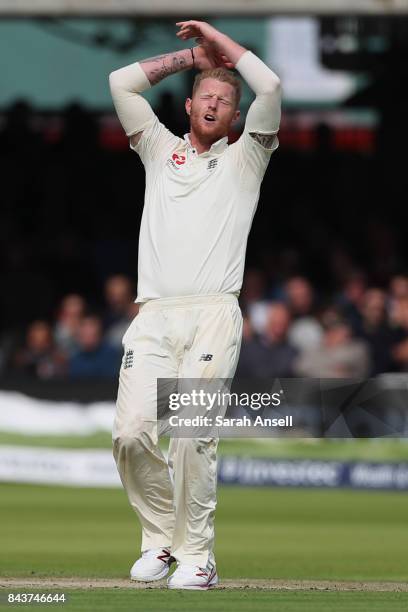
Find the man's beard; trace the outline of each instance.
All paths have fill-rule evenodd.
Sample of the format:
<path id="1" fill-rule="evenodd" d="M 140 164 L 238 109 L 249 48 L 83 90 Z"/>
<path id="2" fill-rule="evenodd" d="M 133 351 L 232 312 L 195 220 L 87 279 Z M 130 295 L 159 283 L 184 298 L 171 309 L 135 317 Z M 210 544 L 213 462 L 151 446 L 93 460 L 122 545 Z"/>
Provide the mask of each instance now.
<path id="1" fill-rule="evenodd" d="M 196 137 L 202 142 L 206 144 L 212 144 L 215 142 L 228 135 L 228 126 L 224 123 L 217 121 L 214 127 L 210 122 L 208 125 L 210 129 L 206 129 L 203 121 L 205 121 L 200 115 L 192 110 L 190 116 L 190 126 Z"/>

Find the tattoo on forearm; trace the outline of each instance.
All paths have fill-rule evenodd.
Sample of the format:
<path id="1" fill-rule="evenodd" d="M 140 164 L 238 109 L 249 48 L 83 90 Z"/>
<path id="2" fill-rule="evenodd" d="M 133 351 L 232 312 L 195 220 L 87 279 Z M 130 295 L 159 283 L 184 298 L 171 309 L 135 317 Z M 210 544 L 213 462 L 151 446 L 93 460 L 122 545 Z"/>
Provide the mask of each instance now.
<path id="1" fill-rule="evenodd" d="M 277 135 L 275 134 L 268 134 L 252 133 L 251 131 L 250 135 L 265 148 L 267 149 L 271 149 Z"/>
<path id="2" fill-rule="evenodd" d="M 140 64 L 144 65 L 144 69 L 147 77 L 151 85 L 155 85 L 164 78 L 170 75 L 184 70 L 189 67 L 185 57 L 179 52 L 175 54 L 170 53 L 156 56 L 140 61 Z"/>

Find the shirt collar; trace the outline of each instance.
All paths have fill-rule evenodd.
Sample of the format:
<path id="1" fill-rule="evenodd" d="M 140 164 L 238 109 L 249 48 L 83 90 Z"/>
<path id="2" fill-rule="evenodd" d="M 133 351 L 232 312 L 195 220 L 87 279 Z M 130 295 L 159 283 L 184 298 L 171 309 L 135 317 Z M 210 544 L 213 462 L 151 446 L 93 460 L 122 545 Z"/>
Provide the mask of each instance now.
<path id="1" fill-rule="evenodd" d="M 208 154 L 206 155 L 208 155 L 216 153 L 222 153 L 228 146 L 228 137 L 226 136 L 220 139 L 212 144 L 210 148 L 207 152 L 200 154 L 202 155 Z M 189 133 L 188 133 L 184 135 L 184 139 L 188 144 L 189 146 L 193 148 L 192 143 L 191 145 L 190 137 Z"/>

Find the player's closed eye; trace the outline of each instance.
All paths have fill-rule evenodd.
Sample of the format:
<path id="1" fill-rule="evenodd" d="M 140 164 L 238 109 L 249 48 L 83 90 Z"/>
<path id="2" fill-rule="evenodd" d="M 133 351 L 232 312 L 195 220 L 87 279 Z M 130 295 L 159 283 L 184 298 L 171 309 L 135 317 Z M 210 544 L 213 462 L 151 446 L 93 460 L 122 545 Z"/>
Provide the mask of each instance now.
<path id="1" fill-rule="evenodd" d="M 209 94 L 201 94 L 200 97 L 200 99 L 205 100 L 209 100 L 215 97 Z M 224 98 L 219 97 L 218 99 L 220 102 L 221 103 L 228 106 L 232 103 L 228 100 Z"/>

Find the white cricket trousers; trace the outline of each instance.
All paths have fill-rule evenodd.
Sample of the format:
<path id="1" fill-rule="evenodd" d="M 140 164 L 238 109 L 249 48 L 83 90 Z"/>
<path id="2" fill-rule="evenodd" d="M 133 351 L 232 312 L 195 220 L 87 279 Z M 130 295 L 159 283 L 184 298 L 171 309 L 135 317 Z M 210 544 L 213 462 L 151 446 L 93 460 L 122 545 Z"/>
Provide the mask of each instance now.
<path id="1" fill-rule="evenodd" d="M 120 476 L 131 505 L 139 517 L 142 528 L 142 552 L 148 549 L 169 546 L 173 557 L 181 563 L 205 567 L 208 561 L 214 563 L 214 518 L 216 503 L 217 469 L 216 460 L 218 438 L 171 438 L 167 463 L 158 445 L 157 414 L 157 378 L 233 378 L 236 369 L 242 337 L 242 317 L 237 298 L 232 293 L 203 296 L 187 296 L 179 298 L 160 298 L 144 303 L 123 338 L 124 354 L 120 375 L 113 434 L 113 453 Z"/>

